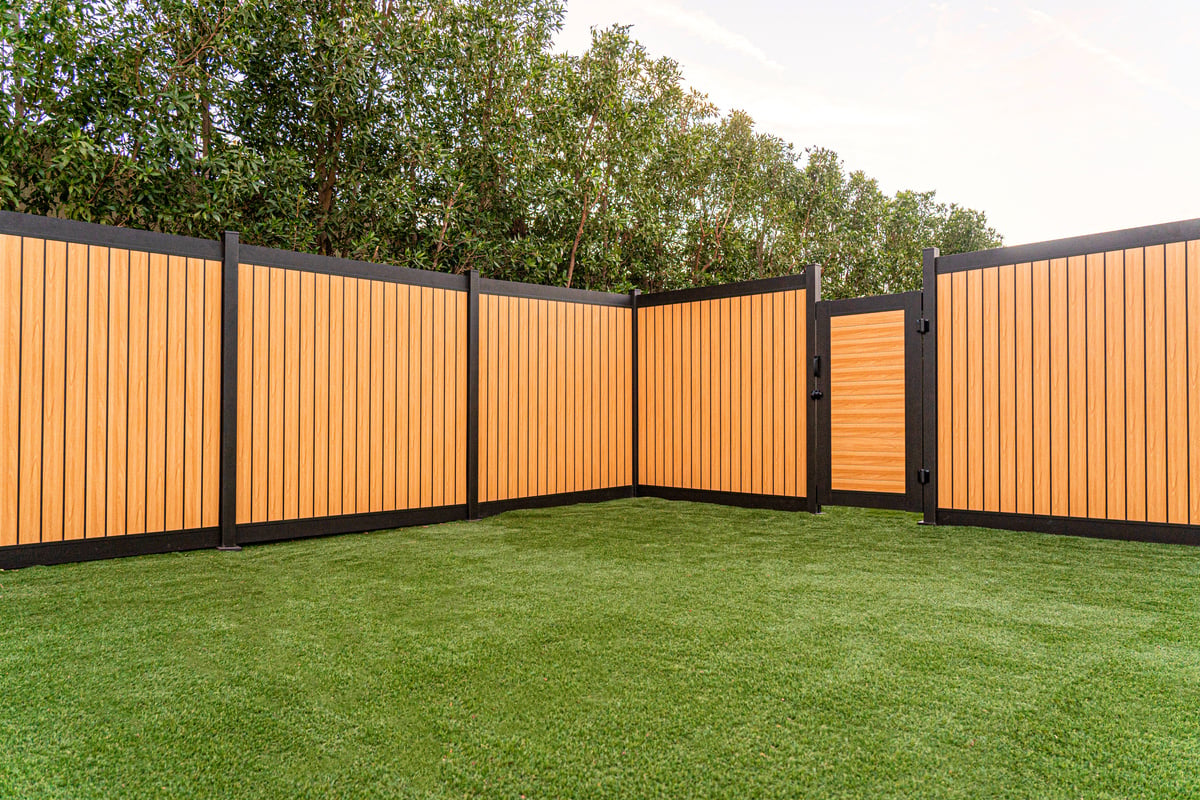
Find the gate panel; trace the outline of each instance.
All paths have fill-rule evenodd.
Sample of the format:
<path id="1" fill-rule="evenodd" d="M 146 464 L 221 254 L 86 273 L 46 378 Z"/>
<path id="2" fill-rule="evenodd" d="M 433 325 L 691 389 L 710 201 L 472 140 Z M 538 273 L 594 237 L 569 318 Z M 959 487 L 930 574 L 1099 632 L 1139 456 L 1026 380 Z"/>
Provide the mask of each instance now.
<path id="1" fill-rule="evenodd" d="M 822 503 L 917 510 L 921 507 L 920 485 L 917 479 L 921 455 L 921 352 L 917 323 L 920 316 L 920 291 L 862 299 L 822 302 L 817 305 L 818 353 L 826 371 L 827 393 L 817 401 L 821 461 L 818 492 Z"/>

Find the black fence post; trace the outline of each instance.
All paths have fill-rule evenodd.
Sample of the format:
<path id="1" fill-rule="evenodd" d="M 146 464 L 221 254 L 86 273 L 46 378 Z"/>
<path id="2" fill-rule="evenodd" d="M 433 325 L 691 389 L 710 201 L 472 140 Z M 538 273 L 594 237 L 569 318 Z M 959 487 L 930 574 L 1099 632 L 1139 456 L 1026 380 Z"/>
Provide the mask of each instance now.
<path id="1" fill-rule="evenodd" d="M 641 291 L 633 288 L 630 292 L 631 322 L 631 350 L 630 354 L 631 372 L 631 425 L 632 439 L 630 452 L 631 462 L 631 497 L 637 497 L 639 489 L 639 439 L 640 435 L 639 426 L 639 375 L 640 365 L 638 355 L 639 351 L 638 330 L 638 299 Z"/>
<path id="2" fill-rule="evenodd" d="M 237 423 L 238 347 L 239 233 L 226 231 L 222 236 L 223 257 L 221 392 L 220 432 L 220 507 L 219 514 L 220 536 L 219 550 L 239 550 L 236 521 L 237 443 L 236 439 Z"/>
<path id="3" fill-rule="evenodd" d="M 811 513 L 819 513 L 821 509 L 819 499 L 818 473 L 819 465 L 818 417 L 820 392 L 820 371 L 828 369 L 828 365 L 819 365 L 817 361 L 818 349 L 817 340 L 817 304 L 821 298 L 821 266 L 814 264 L 808 266 L 805 271 L 806 306 L 805 317 L 806 340 L 805 387 L 808 403 L 806 447 L 807 453 L 807 485 L 806 492 L 807 510 Z"/>
<path id="4" fill-rule="evenodd" d="M 937 316 L 937 281 L 936 266 L 939 255 L 938 247 L 923 249 L 923 271 L 922 318 L 926 321 L 921 324 L 922 336 L 923 412 L 922 463 L 925 480 L 922 496 L 923 524 L 937 525 L 938 469 L 938 373 L 937 350 L 938 323 Z"/>
<path id="5" fill-rule="evenodd" d="M 479 520 L 479 420 L 480 416 L 479 399 L 479 361 L 480 339 L 479 272 L 471 269 L 468 274 L 467 357 L 467 431 L 466 456 L 467 516 L 470 520 Z"/>

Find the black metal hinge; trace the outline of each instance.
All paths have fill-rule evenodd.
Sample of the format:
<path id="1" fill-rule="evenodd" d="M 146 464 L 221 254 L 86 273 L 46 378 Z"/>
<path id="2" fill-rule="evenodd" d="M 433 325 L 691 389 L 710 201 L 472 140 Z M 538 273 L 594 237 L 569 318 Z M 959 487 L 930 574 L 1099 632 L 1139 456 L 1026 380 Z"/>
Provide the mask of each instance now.
<path id="1" fill-rule="evenodd" d="M 928 333 L 930 329 L 930 322 L 928 318 L 921 317 L 916 320 L 916 329 L 918 333 L 923 335 Z"/>
<path id="2" fill-rule="evenodd" d="M 917 479 L 919 484 L 924 485 L 928 484 L 930 481 L 930 470 L 926 468 L 919 468 L 917 471 Z"/>

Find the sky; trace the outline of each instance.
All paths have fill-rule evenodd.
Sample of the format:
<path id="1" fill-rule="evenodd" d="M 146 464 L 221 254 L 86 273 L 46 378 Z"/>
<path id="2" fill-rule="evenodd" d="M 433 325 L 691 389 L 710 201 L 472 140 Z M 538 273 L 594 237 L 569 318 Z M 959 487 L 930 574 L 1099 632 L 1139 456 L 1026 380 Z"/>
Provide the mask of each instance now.
<path id="1" fill-rule="evenodd" d="M 965 3 L 744 0 L 568 0 L 565 24 L 555 43 L 559 50 L 578 53 L 587 48 L 591 28 L 627 23 L 653 56 L 669 56 L 680 63 L 686 83 L 705 93 L 723 110 L 745 109 L 761 131 L 781 136 L 799 148 L 816 145 L 836 150 L 849 170 L 862 169 L 887 191 L 936 189 L 938 199 L 982 209 L 1009 245 L 1200 217 L 1200 4 L 1168 2 Z"/>

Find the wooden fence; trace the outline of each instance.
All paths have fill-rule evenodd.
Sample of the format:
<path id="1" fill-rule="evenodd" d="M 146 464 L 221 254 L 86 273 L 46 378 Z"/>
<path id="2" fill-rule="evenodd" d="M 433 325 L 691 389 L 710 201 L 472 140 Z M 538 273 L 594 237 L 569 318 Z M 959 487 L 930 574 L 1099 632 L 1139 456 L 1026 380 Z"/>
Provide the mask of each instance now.
<path id="1" fill-rule="evenodd" d="M 927 255 L 927 295 L 936 292 L 936 502 L 934 521 L 1195 542 L 1194 525 L 1200 524 L 1200 384 L 1200 224 L 1192 221 L 1026 246 L 950 256 Z"/>
<path id="2" fill-rule="evenodd" d="M 651 295 L 603 293 L 518 284 L 241 245 L 233 233 L 216 242 L 0 212 L 0 567 L 219 546 L 473 518 L 510 509 L 638 495 L 817 511 L 822 502 L 922 509 L 929 523 L 972 524 L 1200 544 L 1200 249 L 1200 220 L 961 255 L 925 254 L 923 292 L 835 302 L 821 301 L 819 267 L 789 277 Z"/>

